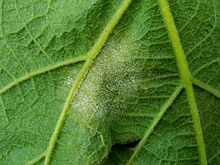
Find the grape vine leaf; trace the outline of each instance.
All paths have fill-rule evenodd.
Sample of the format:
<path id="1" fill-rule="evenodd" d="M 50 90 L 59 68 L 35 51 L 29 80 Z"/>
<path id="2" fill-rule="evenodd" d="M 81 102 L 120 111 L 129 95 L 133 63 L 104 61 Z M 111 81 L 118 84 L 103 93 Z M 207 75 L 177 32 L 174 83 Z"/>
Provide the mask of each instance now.
<path id="1" fill-rule="evenodd" d="M 220 30 L 220 0 L 214 0 L 183 0 L 80 0 L 0 0 L 0 165 L 41 164 L 47 165 L 52 164 L 79 165 L 83 164 L 122 165 L 194 164 L 211 165 L 220 164 Z"/>

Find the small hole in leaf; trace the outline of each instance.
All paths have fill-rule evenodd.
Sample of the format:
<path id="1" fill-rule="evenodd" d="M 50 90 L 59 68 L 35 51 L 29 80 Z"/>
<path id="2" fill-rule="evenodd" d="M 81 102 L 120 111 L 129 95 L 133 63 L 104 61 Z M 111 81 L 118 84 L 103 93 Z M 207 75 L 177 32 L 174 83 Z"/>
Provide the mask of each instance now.
<path id="1" fill-rule="evenodd" d="M 140 139 L 136 139 L 138 140 L 133 141 L 123 144 L 116 144 L 112 147 L 119 147 L 132 148 L 136 147 L 140 141 Z"/>
<path id="2" fill-rule="evenodd" d="M 138 140 L 131 141 L 123 144 L 119 144 L 117 143 L 112 146 L 111 151 L 108 156 L 109 157 L 107 157 L 102 161 L 101 165 L 108 164 L 110 161 L 112 165 L 112 161 L 116 161 L 116 162 L 118 161 L 117 157 L 119 156 L 117 155 L 126 155 L 126 157 L 124 157 L 123 163 L 126 164 L 126 163 L 130 157 L 133 153 L 134 150 L 133 149 L 137 146 L 140 141 L 140 139 L 136 139 Z"/>

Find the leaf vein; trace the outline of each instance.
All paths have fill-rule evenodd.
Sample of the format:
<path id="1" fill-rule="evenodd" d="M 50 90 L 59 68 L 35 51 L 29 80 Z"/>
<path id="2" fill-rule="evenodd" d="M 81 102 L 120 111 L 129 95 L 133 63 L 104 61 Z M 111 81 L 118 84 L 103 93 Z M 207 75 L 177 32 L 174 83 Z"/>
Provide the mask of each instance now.
<path id="1" fill-rule="evenodd" d="M 192 78 L 191 73 L 189 69 L 188 64 L 185 53 L 182 46 L 176 26 L 167 0 L 157 0 L 163 17 L 164 21 L 173 49 L 179 69 L 180 74 L 184 85 L 185 90 L 186 88 L 187 97 L 191 112 L 194 125 L 194 129 L 195 131 L 198 148 L 198 151 L 200 155 L 200 160 L 202 165 L 207 165 L 205 147 L 202 129 L 196 103 L 193 89 Z"/>
<path id="2" fill-rule="evenodd" d="M 220 98 L 220 91 L 217 90 L 206 84 L 199 80 L 195 78 L 193 78 L 193 84 L 203 89 L 213 95 L 217 97 L 218 98 Z"/>
<path id="3" fill-rule="evenodd" d="M 8 90 L 22 82 L 28 79 L 29 79 L 34 76 L 50 71 L 58 68 L 64 66 L 75 63 L 83 61 L 85 61 L 87 57 L 86 56 L 82 56 L 82 57 L 75 58 L 60 62 L 55 64 L 51 66 L 46 67 L 42 69 L 32 72 L 29 73 L 19 78 L 7 85 L 3 88 L 0 91 L 0 95 L 1 95 L 7 91 Z"/>
<path id="4" fill-rule="evenodd" d="M 86 62 L 80 72 L 77 76 L 71 88 L 68 96 L 65 103 L 62 111 L 56 125 L 53 133 L 49 142 L 49 144 L 46 153 L 44 165 L 49 165 L 52 153 L 56 144 L 57 139 L 60 133 L 66 117 L 68 111 L 71 103 L 77 92 L 78 88 L 79 88 L 81 83 L 86 75 L 92 64 L 99 53 L 101 49 L 105 43 L 113 29 L 116 25 L 125 11 L 128 7 L 132 0 L 124 0 L 124 1 L 116 12 L 111 19 L 107 25 L 104 29 L 100 36 L 91 49 L 87 54 L 88 58 Z"/>
<path id="5" fill-rule="evenodd" d="M 17 5 L 17 0 L 15 0 L 16 11 L 18 15 L 19 19 L 20 19 L 24 26 L 24 27 L 28 33 L 31 38 L 42 52 L 44 53 L 42 54 L 45 54 L 49 61 L 53 63 L 55 62 L 52 60 L 52 59 L 44 50 L 34 37 L 31 33 L 30 31 L 24 22 L 22 18 L 18 8 Z"/>
<path id="6" fill-rule="evenodd" d="M 154 129 L 159 122 L 163 116 L 164 114 L 167 110 L 173 103 L 182 90 L 183 89 L 183 85 L 180 85 L 173 93 L 170 97 L 161 108 L 160 112 L 158 114 L 154 119 L 152 123 L 144 134 L 142 138 L 134 152 L 130 158 L 127 163 L 127 165 L 131 165 L 133 161 L 136 157 L 146 142 L 148 138 L 151 134 Z"/>

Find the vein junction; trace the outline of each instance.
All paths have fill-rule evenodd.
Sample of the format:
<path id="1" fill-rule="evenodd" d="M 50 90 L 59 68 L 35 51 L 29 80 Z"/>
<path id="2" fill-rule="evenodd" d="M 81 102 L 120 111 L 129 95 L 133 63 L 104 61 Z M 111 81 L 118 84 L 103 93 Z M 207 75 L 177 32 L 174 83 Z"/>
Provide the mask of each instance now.
<path id="1" fill-rule="evenodd" d="M 60 133 L 68 111 L 70 107 L 70 105 L 81 83 L 85 77 L 88 71 L 95 59 L 99 53 L 99 52 L 105 43 L 113 29 L 116 25 L 127 8 L 131 2 L 133 0 L 125 0 L 121 5 L 117 11 L 113 16 L 105 28 L 96 42 L 92 48 L 88 53 L 88 58 L 85 63 L 82 69 L 76 78 L 71 88 L 68 96 L 64 105 L 63 109 L 61 113 L 54 131 L 52 135 L 46 152 L 44 165 L 48 165 L 50 162 L 51 156 L 54 148 L 56 144 L 57 139 Z"/>
<path id="2" fill-rule="evenodd" d="M 172 14 L 170 10 L 169 4 L 167 0 L 158 0 L 158 2 L 164 21 L 166 27 L 168 32 L 169 38 L 170 38 L 174 53 L 175 53 L 177 62 L 182 80 L 187 93 L 188 101 L 190 107 L 193 120 L 194 124 L 194 126 L 197 142 L 201 163 L 203 165 L 207 165 L 205 147 L 202 129 L 200 121 L 196 103 L 193 88 L 192 78 L 191 73 L 189 69 L 184 50 L 183 49 L 173 18 Z"/>

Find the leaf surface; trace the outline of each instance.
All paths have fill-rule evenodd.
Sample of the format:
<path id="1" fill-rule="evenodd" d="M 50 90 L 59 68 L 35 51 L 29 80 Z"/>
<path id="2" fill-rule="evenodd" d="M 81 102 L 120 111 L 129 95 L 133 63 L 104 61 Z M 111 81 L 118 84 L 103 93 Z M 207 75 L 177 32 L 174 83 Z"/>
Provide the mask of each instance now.
<path id="1" fill-rule="evenodd" d="M 122 165 L 192 164 L 215 165 L 220 163 L 220 26 L 220 2 L 216 0 L 205 1 L 199 0 L 186 1 L 166 0 L 114 0 L 110 1 L 98 0 L 42 0 L 38 1 L 20 0 L 0 0 L 0 165 L 39 164 L 52 164 L 79 165 L 83 164 Z"/>

